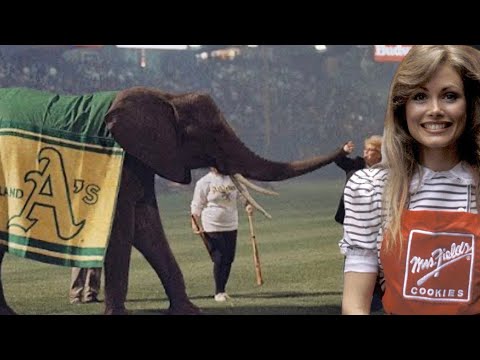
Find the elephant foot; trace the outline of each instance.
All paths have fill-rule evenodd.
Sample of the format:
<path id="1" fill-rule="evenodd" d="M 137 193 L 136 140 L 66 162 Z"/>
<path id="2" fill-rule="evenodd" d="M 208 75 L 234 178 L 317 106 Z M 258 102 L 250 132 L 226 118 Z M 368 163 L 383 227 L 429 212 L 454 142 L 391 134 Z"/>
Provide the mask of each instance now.
<path id="1" fill-rule="evenodd" d="M 12 309 L 7 305 L 0 307 L 0 315 L 17 315 L 13 309 Z"/>
<path id="2" fill-rule="evenodd" d="M 106 308 L 104 312 L 104 315 L 128 315 L 128 312 L 126 308 L 122 307 L 123 308 Z"/>
<path id="3" fill-rule="evenodd" d="M 201 309 L 188 300 L 174 304 L 171 304 L 166 314 L 169 315 L 201 315 L 202 313 Z"/>

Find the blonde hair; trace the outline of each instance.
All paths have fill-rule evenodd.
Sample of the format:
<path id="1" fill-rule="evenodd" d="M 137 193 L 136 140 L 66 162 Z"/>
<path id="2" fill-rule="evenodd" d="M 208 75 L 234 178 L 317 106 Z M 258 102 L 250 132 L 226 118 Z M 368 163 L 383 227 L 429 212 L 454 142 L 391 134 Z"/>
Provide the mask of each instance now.
<path id="1" fill-rule="evenodd" d="M 369 145 L 376 149 L 376 150 L 381 151 L 382 141 L 382 136 L 378 135 L 373 135 L 365 139 L 364 144 L 365 147 L 369 146 Z"/>
<path id="2" fill-rule="evenodd" d="M 384 140 L 382 152 L 383 157 L 382 166 L 389 170 L 389 174 L 382 200 L 382 207 L 385 211 L 386 223 L 386 232 L 390 235 L 385 245 L 387 250 L 391 250 L 394 246 L 403 242 L 401 237 L 400 228 L 401 217 L 409 202 L 409 186 L 418 164 L 418 154 L 417 143 L 408 130 L 405 112 L 406 102 L 417 88 L 427 83 L 441 66 L 446 64 L 452 66 L 458 73 L 462 79 L 467 103 L 467 121 L 465 129 L 457 143 L 460 159 L 471 164 L 477 174 L 480 167 L 480 52 L 472 47 L 459 45 L 417 45 L 412 48 L 400 64 L 392 81 L 388 99 L 384 130 Z M 477 186 L 477 199 L 479 199 L 479 186 Z"/>

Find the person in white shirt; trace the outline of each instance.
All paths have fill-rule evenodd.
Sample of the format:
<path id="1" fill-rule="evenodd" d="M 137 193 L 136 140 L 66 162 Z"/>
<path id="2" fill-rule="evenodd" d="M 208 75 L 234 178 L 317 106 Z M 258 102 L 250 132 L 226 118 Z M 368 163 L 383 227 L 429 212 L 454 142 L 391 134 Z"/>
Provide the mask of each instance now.
<path id="1" fill-rule="evenodd" d="M 342 310 L 342 314 L 369 314 L 372 293 L 378 274 L 384 293 L 382 301 L 386 314 L 480 314 L 480 227 L 478 211 L 480 158 L 480 52 L 469 46 L 437 45 L 418 45 L 412 47 L 398 68 L 391 85 L 387 108 L 382 149 L 382 162 L 373 168 L 360 170 L 353 174 L 344 190 L 345 206 L 344 235 L 339 244 L 342 254 L 346 255 Z"/>
<path id="2" fill-rule="evenodd" d="M 235 256 L 237 238 L 238 218 L 237 200 L 244 199 L 235 186 L 229 176 L 222 175 L 213 166 L 205 176 L 198 180 L 195 186 L 193 198 L 191 203 L 192 229 L 194 233 L 204 233 L 214 265 L 213 268 L 213 273 L 215 285 L 215 292 L 214 299 L 218 302 L 222 302 L 227 300 L 226 286 L 229 278 L 231 269 Z M 253 214 L 253 206 L 244 200 L 245 204 L 245 209 L 249 214 Z"/>

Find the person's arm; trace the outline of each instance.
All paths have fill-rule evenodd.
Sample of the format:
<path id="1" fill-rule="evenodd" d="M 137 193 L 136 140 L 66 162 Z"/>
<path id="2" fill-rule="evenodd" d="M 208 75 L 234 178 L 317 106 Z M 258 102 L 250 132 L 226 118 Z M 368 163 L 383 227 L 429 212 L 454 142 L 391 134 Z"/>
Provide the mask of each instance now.
<path id="1" fill-rule="evenodd" d="M 191 204 L 191 224 L 193 233 L 198 234 L 204 232 L 203 225 L 201 219 L 201 214 L 208 201 L 207 198 L 208 184 L 201 179 L 195 185 L 194 193 Z"/>
<path id="2" fill-rule="evenodd" d="M 371 306 L 372 298 L 377 276 L 377 273 L 369 273 L 347 272 L 344 275 L 344 283 L 342 303 L 342 315 L 369 315 Z"/>
<path id="3" fill-rule="evenodd" d="M 366 171 L 362 170 L 355 172 L 347 183 L 344 190 L 345 206 L 344 234 L 340 244 L 341 253 L 345 255 L 344 274 L 344 290 L 342 304 L 342 314 L 370 314 L 370 306 L 379 268 L 377 243 L 380 239 L 379 234 L 382 225 L 381 198 L 383 190 L 383 185 L 386 177 L 385 170 L 380 169 L 375 171 Z"/>
<path id="4" fill-rule="evenodd" d="M 191 220 L 192 224 L 191 223 L 193 233 L 198 234 L 205 232 L 201 223 L 201 217 L 195 214 L 191 214 L 192 218 Z"/>
<path id="5" fill-rule="evenodd" d="M 354 147 L 354 142 L 350 141 L 343 146 L 344 155 L 338 157 L 334 160 L 335 164 L 346 172 L 351 170 L 354 168 L 355 160 L 347 156 L 353 152 L 355 145 Z"/>

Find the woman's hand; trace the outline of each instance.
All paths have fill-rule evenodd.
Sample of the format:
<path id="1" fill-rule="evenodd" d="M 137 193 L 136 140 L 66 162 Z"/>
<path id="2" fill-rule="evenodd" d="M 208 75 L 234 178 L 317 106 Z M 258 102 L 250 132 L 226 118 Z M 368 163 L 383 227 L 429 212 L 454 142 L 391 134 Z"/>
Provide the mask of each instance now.
<path id="1" fill-rule="evenodd" d="M 346 153 L 351 154 L 353 152 L 354 148 L 355 147 L 353 142 L 351 141 L 347 142 L 344 146 L 343 149 Z"/>
<path id="2" fill-rule="evenodd" d="M 198 216 L 192 215 L 192 220 L 191 222 L 192 230 L 194 234 L 199 234 L 204 232 L 200 224 L 200 220 Z M 197 225 L 198 223 L 198 227 Z"/>
<path id="3" fill-rule="evenodd" d="M 245 211 L 246 211 L 248 215 L 252 215 L 254 210 L 254 208 L 251 204 L 247 203 L 245 207 Z"/>

